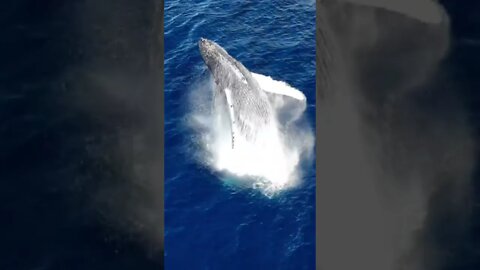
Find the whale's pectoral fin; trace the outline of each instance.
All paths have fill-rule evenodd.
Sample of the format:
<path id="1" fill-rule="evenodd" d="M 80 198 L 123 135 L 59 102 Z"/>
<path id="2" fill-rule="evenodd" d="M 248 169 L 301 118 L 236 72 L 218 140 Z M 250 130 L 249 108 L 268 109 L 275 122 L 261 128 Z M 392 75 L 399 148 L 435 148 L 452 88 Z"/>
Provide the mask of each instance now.
<path id="1" fill-rule="evenodd" d="M 231 133 L 232 145 L 232 149 L 234 149 L 235 141 L 235 124 L 236 126 L 235 119 L 235 114 L 233 106 L 232 98 L 230 89 L 226 88 L 224 91 L 225 93 L 228 109 L 231 122 Z"/>
<path id="2" fill-rule="evenodd" d="M 283 82 L 273 80 L 271 77 L 259 74 L 252 73 L 253 77 L 259 84 L 259 86 L 266 85 L 270 87 L 260 87 L 265 93 L 278 95 L 285 96 L 289 97 L 297 101 L 306 102 L 306 98 L 304 94 L 300 91 Z"/>
<path id="3" fill-rule="evenodd" d="M 286 124 L 290 122 L 293 122 L 300 118 L 307 107 L 307 103 L 306 96 L 300 91 L 292 87 L 288 83 L 273 80 L 271 77 L 259 74 L 252 73 L 254 79 L 256 80 L 263 91 L 267 96 L 270 103 L 275 110 L 277 110 L 277 119 L 282 123 Z M 266 86 L 268 87 L 261 87 Z"/>

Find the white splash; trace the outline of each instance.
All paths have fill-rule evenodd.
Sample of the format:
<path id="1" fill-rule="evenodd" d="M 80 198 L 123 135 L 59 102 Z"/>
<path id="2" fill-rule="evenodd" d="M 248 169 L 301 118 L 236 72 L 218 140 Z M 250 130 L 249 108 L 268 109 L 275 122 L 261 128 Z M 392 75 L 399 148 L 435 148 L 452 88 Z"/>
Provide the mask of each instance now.
<path id="1" fill-rule="evenodd" d="M 225 100 L 223 94 L 215 93 L 215 85 L 209 80 L 200 82 L 192 90 L 191 100 L 192 108 L 189 122 L 198 136 L 196 141 L 202 149 L 201 154 L 197 157 L 200 161 L 216 171 L 225 173 L 235 178 L 235 182 L 251 184 L 253 188 L 260 189 L 266 196 L 272 196 L 280 191 L 295 185 L 302 176 L 301 167 L 302 160 L 308 160 L 313 153 L 314 139 L 313 131 L 305 121 L 299 121 L 306 107 L 306 98 L 303 93 L 284 82 L 274 80 L 270 77 L 259 74 L 251 73 L 267 94 L 275 114 L 275 123 L 259 133 L 255 143 L 247 141 L 239 136 L 235 136 L 235 146 L 232 150 L 231 126 Z"/>

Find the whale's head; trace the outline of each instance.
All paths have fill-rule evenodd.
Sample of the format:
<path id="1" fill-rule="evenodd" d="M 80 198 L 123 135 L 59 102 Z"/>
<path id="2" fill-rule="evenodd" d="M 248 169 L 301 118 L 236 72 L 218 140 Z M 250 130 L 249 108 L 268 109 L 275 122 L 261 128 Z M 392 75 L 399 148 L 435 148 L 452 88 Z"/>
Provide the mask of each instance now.
<path id="1" fill-rule="evenodd" d="M 204 38 L 201 38 L 198 43 L 201 55 L 205 63 L 212 74 L 217 84 L 222 87 L 229 87 L 238 83 L 246 84 L 247 80 L 246 78 L 249 74 L 248 70 L 239 62 L 227 53 L 228 52 L 215 42 Z"/>
<path id="2" fill-rule="evenodd" d="M 228 54 L 223 48 L 213 41 L 203 38 L 199 39 L 199 49 L 202 57 L 208 68 L 213 72 L 221 65 L 225 65 L 228 58 Z"/>

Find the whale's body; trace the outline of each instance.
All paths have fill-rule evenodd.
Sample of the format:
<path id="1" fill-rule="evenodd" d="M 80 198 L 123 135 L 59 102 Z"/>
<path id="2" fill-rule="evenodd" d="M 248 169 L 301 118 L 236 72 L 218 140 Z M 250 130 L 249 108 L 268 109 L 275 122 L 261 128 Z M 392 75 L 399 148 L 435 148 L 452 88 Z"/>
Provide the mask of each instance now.
<path id="1" fill-rule="evenodd" d="M 241 136 L 248 141 L 255 141 L 257 137 L 258 132 L 265 128 L 275 124 L 274 112 L 267 95 L 249 71 L 237 60 L 231 56 L 220 46 L 215 42 L 202 38 L 199 42 L 199 49 L 204 60 L 214 79 L 217 89 L 216 94 L 223 95 L 227 103 L 231 122 L 232 138 L 232 148 L 234 148 L 237 136 Z"/>

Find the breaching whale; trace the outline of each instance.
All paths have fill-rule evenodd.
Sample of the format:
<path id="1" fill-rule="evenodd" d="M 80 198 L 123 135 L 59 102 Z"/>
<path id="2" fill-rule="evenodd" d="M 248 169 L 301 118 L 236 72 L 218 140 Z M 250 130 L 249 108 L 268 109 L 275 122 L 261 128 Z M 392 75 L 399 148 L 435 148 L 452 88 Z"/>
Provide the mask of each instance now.
<path id="1" fill-rule="evenodd" d="M 275 116 L 275 111 L 269 100 L 269 95 L 273 94 L 277 94 L 289 96 L 297 100 L 305 101 L 303 94 L 296 92 L 274 92 L 261 88 L 258 82 L 247 68 L 240 62 L 227 53 L 228 52 L 215 42 L 201 37 L 198 43 L 200 52 L 203 59 L 214 79 L 216 87 L 216 94 L 223 95 L 226 101 L 230 118 L 231 126 L 232 149 L 234 149 L 236 144 L 236 139 L 240 136 L 250 142 L 255 142 L 258 133 L 277 124 L 277 120 Z"/>

